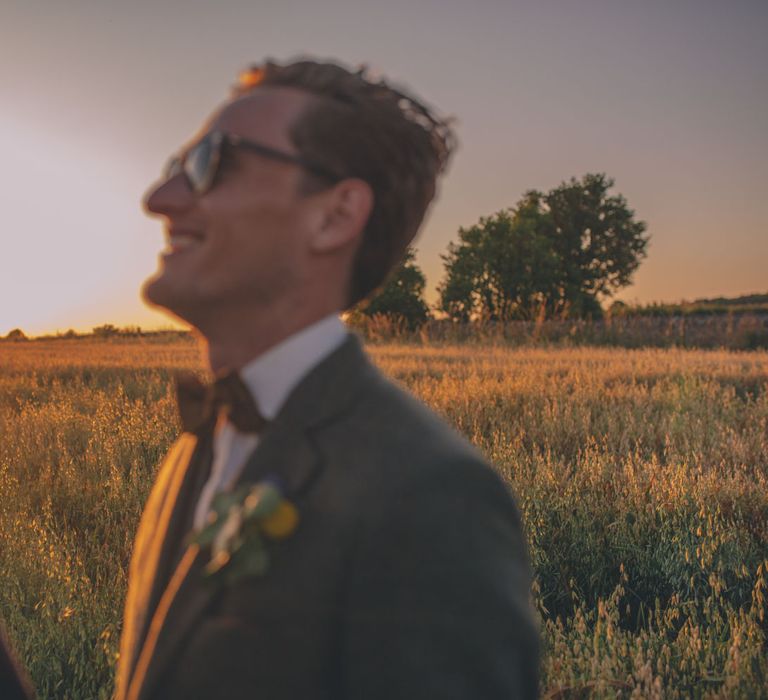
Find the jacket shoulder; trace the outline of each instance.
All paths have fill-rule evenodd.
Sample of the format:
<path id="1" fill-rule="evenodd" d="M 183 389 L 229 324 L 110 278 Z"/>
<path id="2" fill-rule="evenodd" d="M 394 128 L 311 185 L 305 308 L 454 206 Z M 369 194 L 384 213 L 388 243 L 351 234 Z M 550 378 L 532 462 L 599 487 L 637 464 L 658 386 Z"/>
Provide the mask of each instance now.
<path id="1" fill-rule="evenodd" d="M 317 434 L 318 443 L 330 464 L 346 473 L 349 478 L 376 483 L 379 490 L 385 482 L 396 490 L 401 483 L 420 480 L 431 475 L 447 474 L 450 470 L 492 479 L 499 479 L 479 451 L 448 422 L 414 396 L 378 371 L 370 372 L 364 388 L 345 413 L 320 429 Z"/>
<path id="2" fill-rule="evenodd" d="M 476 448 L 430 409 L 390 381 L 380 377 L 357 401 L 353 411 L 334 426 L 336 441 L 341 441 L 332 458 L 339 477 L 334 481 L 345 494 L 344 503 L 354 524 L 354 539 L 349 560 L 344 636 L 348 672 L 344 680 L 350 696 L 375 699 L 393 697 L 537 697 L 538 629 L 528 601 L 531 574 L 521 517 L 509 489 Z"/>

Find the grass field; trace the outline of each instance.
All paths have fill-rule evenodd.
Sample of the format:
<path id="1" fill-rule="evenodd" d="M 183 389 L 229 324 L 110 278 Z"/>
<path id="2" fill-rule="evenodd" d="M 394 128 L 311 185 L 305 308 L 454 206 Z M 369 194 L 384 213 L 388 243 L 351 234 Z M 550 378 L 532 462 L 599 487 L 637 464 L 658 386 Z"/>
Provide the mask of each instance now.
<path id="1" fill-rule="evenodd" d="M 768 698 L 768 353 L 689 350 L 549 349 L 487 347 L 379 345 L 370 349 L 379 366 L 442 414 L 488 455 L 515 493 L 525 520 L 535 575 L 533 599 L 541 617 L 545 652 L 542 668 L 542 691 L 549 698 L 657 697 Z M 127 565 L 135 528 L 157 464 L 178 430 L 170 390 L 173 369 L 203 367 L 195 344 L 85 339 L 0 344 L 0 613 L 43 698 L 106 698 L 111 694 Z"/>

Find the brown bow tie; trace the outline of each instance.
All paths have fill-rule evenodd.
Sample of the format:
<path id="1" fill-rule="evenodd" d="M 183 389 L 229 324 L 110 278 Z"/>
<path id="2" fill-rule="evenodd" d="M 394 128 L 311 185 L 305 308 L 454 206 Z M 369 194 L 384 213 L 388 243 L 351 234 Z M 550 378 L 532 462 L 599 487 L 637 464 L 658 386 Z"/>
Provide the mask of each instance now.
<path id="1" fill-rule="evenodd" d="M 190 432 L 199 436 L 212 429 L 215 424 L 219 410 L 225 410 L 228 420 L 242 433 L 257 433 L 263 430 L 267 422 L 260 412 L 249 390 L 237 372 L 232 371 L 219 377 L 211 384 L 202 383 L 194 374 L 189 372 L 177 373 L 176 379 L 177 402 L 182 425 L 185 432 Z"/>

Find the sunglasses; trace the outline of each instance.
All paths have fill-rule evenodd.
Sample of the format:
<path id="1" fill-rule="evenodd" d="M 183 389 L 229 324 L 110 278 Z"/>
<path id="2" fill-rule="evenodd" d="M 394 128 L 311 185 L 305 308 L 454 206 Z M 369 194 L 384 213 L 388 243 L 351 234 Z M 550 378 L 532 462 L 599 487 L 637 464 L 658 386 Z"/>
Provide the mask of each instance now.
<path id="1" fill-rule="evenodd" d="M 296 155 L 289 154 L 237 136 L 219 131 L 211 131 L 181 155 L 173 157 L 168 162 L 164 171 L 164 179 L 170 179 L 180 174 L 184 175 L 193 191 L 198 195 L 202 195 L 209 191 L 215 183 L 225 152 L 229 149 L 244 149 L 270 159 L 298 165 L 313 174 L 332 183 L 339 182 L 343 177 L 325 168 Z"/>

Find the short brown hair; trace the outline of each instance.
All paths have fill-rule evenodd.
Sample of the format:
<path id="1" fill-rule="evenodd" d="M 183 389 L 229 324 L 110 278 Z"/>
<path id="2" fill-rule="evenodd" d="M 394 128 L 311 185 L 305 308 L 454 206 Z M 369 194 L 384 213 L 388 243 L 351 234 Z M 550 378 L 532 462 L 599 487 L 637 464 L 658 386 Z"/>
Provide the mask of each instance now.
<path id="1" fill-rule="evenodd" d="M 268 60 L 264 64 L 253 66 L 241 74 L 235 93 L 244 94 L 259 86 L 281 86 L 298 88 L 319 97 L 292 128 L 291 137 L 303 157 L 345 177 L 357 177 L 367 182 L 374 192 L 374 205 L 354 261 L 350 283 L 348 307 L 352 307 L 381 285 L 400 260 L 419 229 L 428 206 L 435 194 L 438 176 L 444 171 L 456 141 L 449 120 L 439 118 L 412 96 L 382 80 L 370 80 L 365 67 L 353 72 L 335 63 L 304 60 L 281 64 Z"/>

